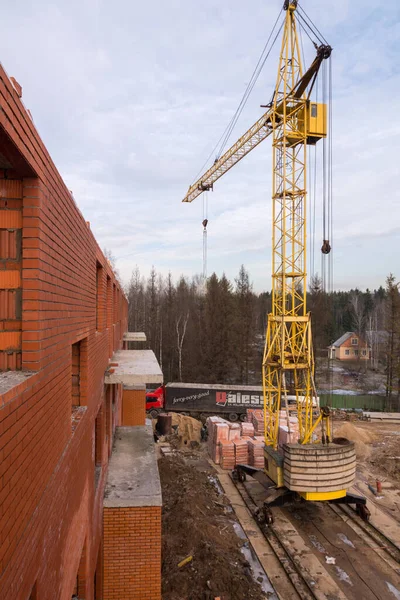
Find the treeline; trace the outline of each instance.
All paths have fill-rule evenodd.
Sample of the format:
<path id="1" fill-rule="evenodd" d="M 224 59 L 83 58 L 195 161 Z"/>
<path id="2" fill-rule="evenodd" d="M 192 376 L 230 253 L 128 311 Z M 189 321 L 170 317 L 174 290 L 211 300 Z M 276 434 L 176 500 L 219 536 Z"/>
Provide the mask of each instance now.
<path id="1" fill-rule="evenodd" d="M 245 384 L 261 384 L 261 365 L 267 317 L 271 309 L 271 295 L 268 291 L 260 294 L 255 293 L 247 271 L 243 265 L 233 283 L 224 275 L 218 277 L 214 272 L 204 284 L 200 277 L 184 278 L 174 281 L 171 275 L 164 277 L 153 268 L 146 279 L 137 268 L 133 272 L 127 291 L 129 303 L 129 330 L 146 332 L 147 346 L 154 351 L 161 366 L 166 381 L 209 382 Z M 380 363 L 390 374 L 388 385 L 393 389 L 400 378 L 400 326 L 399 319 L 400 305 L 399 292 L 394 277 L 389 276 L 385 286 L 373 291 L 350 290 L 325 293 L 318 277 L 312 278 L 307 296 L 307 307 L 312 313 L 314 348 L 317 357 L 327 356 L 327 347 L 347 331 L 354 331 L 364 337 L 369 331 L 386 332 L 384 348 L 380 347 Z"/>

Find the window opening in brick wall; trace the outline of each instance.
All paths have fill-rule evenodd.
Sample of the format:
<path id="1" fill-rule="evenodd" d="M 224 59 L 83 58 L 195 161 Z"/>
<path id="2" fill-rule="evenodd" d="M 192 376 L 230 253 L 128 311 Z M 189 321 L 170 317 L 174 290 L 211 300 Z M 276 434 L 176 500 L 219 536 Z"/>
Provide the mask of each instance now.
<path id="1" fill-rule="evenodd" d="M 28 600 L 38 600 L 37 589 L 37 584 L 36 581 L 32 589 L 29 597 Z"/>
<path id="2" fill-rule="evenodd" d="M 107 309 L 106 307 L 107 313 L 107 328 L 110 328 L 112 324 L 113 305 L 112 298 L 112 288 L 111 279 L 108 275 L 107 278 Z"/>
<path id="3" fill-rule="evenodd" d="M 107 384 L 105 396 L 106 400 L 106 437 L 108 457 L 111 455 L 112 437 L 112 386 Z"/>
<path id="4" fill-rule="evenodd" d="M 103 294 L 103 269 L 102 265 L 98 262 L 96 262 L 96 331 L 102 331 L 104 327 L 103 320 L 103 305 L 104 301 Z"/>
<path id="5" fill-rule="evenodd" d="M 351 344 L 354 345 L 358 345 L 358 339 L 356 338 L 352 338 L 351 340 Z"/>
<path id="6" fill-rule="evenodd" d="M 81 406 L 81 342 L 78 342 L 72 345 L 72 406 Z"/>
<path id="7" fill-rule="evenodd" d="M 87 566 L 87 544 L 85 539 L 84 545 L 82 549 L 81 557 L 75 584 L 71 598 L 71 600 L 86 600 L 86 588 Z"/>
<path id="8" fill-rule="evenodd" d="M 346 349 L 348 350 L 345 350 L 345 355 L 349 355 L 350 354 L 350 350 Z"/>
<path id="9" fill-rule="evenodd" d="M 114 325 L 116 323 L 117 307 L 117 299 L 116 286 L 117 285 L 113 284 L 113 321 Z"/>
<path id="10" fill-rule="evenodd" d="M 99 410 L 98 414 L 95 420 L 94 438 L 95 452 L 95 487 L 97 488 L 98 483 L 100 479 L 102 462 L 102 449 L 103 441 L 102 436 L 103 414 L 103 405 Z"/>
<path id="11" fill-rule="evenodd" d="M 77 575 L 76 579 L 73 592 L 71 598 L 71 600 L 79 600 L 78 593 L 78 577 Z"/>

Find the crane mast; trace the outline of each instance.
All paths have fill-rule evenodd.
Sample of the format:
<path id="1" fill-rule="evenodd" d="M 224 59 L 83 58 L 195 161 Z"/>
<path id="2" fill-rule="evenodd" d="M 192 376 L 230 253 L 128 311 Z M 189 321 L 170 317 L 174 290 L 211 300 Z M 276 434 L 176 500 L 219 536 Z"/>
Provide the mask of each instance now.
<path id="1" fill-rule="evenodd" d="M 272 257 L 272 311 L 268 316 L 268 321 L 263 362 L 264 413 L 266 437 L 266 443 L 277 449 L 278 439 L 279 414 L 289 382 L 297 398 L 300 439 L 303 444 L 308 442 L 313 430 L 313 401 L 314 393 L 313 378 L 314 364 L 312 348 L 311 321 L 306 305 L 307 280 L 306 275 L 306 171 L 308 126 L 307 119 L 307 97 L 305 91 L 299 96 L 294 91 L 303 74 L 295 15 L 296 3 L 292 2 L 287 5 L 277 78 L 273 101 L 272 125 L 273 135 L 273 185 L 272 198 L 273 208 Z"/>

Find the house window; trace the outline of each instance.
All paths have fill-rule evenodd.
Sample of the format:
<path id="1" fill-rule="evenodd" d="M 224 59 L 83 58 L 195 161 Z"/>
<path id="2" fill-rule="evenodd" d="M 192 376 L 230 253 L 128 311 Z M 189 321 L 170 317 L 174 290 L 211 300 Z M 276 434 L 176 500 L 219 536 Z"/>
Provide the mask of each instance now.
<path id="1" fill-rule="evenodd" d="M 346 349 L 345 351 L 345 355 L 348 356 L 350 354 L 350 350 Z"/>
<path id="2" fill-rule="evenodd" d="M 366 356 L 367 354 L 366 350 L 362 350 L 362 356 Z"/>
<path id="3" fill-rule="evenodd" d="M 352 338 L 351 341 L 351 343 L 353 346 L 358 345 L 358 339 L 356 338 Z"/>
<path id="4" fill-rule="evenodd" d="M 359 352 L 358 349 L 355 349 L 354 351 L 354 355 L 357 356 L 358 356 Z"/>

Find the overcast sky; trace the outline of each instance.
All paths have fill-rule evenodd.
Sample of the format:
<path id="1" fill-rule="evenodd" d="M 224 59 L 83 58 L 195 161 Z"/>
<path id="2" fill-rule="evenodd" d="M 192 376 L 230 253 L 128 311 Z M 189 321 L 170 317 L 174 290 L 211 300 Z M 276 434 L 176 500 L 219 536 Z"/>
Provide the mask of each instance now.
<path id="1" fill-rule="evenodd" d="M 146 276 L 152 265 L 161 273 L 190 276 L 202 272 L 202 229 L 203 207 L 201 197 L 191 204 L 181 204 L 181 200 L 236 109 L 284 0 L 152 0 L 142 1 L 64 0 L 44 1 L 14 0 L 3 5 L 0 23 L 1 61 L 9 76 L 15 76 L 23 88 L 23 99 L 54 161 L 101 245 L 112 251 L 123 279 L 127 282 L 136 264 Z M 334 287 L 378 287 L 390 271 L 400 278 L 400 207 L 399 174 L 400 6 L 398 0 L 331 1 L 303 0 L 301 4 L 333 47 L 334 109 L 333 145 L 334 149 Z M 271 261 L 271 145 L 268 139 L 215 185 L 215 192 L 209 194 L 208 271 L 234 278 L 243 262 L 248 269 L 256 291 L 270 289 Z M 270 100 L 277 69 L 277 55 L 272 53 L 232 136 L 232 144 L 262 113 L 260 106 Z M 321 247 L 322 231 L 317 227 L 315 248 Z M 305 37 L 306 57 L 314 56 Z M 316 271 L 321 260 L 315 256 Z"/>

